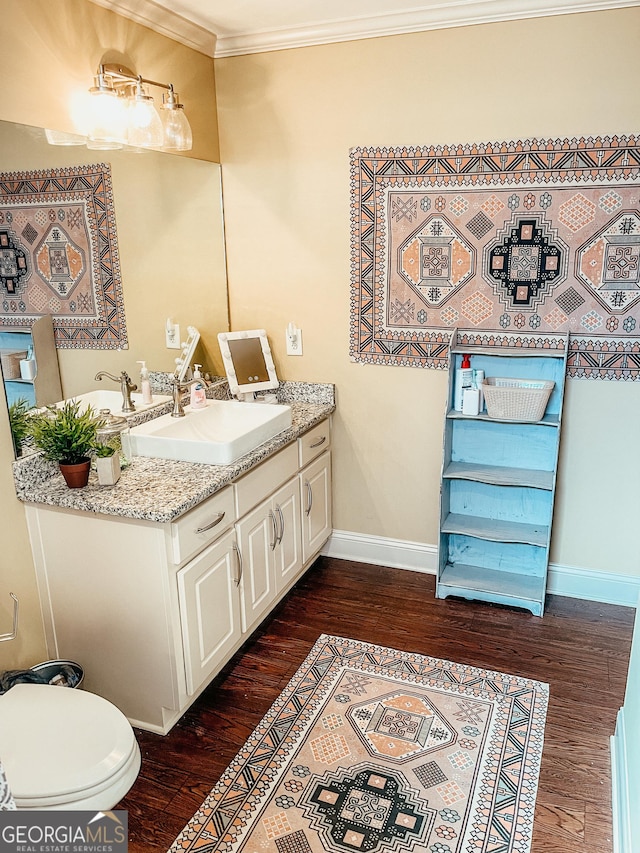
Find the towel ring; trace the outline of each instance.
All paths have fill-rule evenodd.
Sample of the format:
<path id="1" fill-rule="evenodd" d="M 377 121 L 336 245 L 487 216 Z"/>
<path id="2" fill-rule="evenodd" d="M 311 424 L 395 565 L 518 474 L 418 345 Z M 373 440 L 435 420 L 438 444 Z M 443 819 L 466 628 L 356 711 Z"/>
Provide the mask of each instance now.
<path id="1" fill-rule="evenodd" d="M 18 613 L 19 607 L 18 598 L 14 594 L 10 592 L 9 594 L 12 599 L 14 603 L 13 608 L 13 625 L 12 632 L 7 634 L 0 635 L 0 642 L 4 641 L 13 640 L 17 637 L 18 617 Z"/>

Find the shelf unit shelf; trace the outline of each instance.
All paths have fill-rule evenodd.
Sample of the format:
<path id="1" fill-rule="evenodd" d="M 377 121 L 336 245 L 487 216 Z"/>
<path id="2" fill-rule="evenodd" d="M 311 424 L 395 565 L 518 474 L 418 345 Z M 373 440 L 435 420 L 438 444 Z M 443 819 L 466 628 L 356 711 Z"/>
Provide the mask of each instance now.
<path id="1" fill-rule="evenodd" d="M 465 535 L 471 537 L 488 541 L 498 542 L 527 544 L 535 546 L 546 547 L 549 531 L 548 526 L 488 518 L 477 516 L 448 513 L 440 528 L 443 533 Z"/>
<path id="2" fill-rule="evenodd" d="M 449 386 L 445 417 L 441 488 L 439 549 L 436 594 L 439 598 L 454 596 L 526 608 L 536 615 L 543 615 L 551 536 L 569 336 L 554 336 L 546 347 L 485 347 L 467 343 L 474 335 L 455 329 L 452 335 L 449 353 Z M 465 354 L 470 355 L 472 368 L 484 370 L 485 376 L 553 380 L 555 385 L 542 419 L 536 422 L 492 418 L 484 411 L 477 415 L 464 414 L 453 408 L 455 376 Z"/>
<path id="3" fill-rule="evenodd" d="M 516 597 L 524 607 L 528 601 L 534 609 L 545 594 L 545 580 L 544 576 L 526 575 L 513 571 L 503 571 L 492 569 L 485 569 L 480 576 L 477 566 L 456 563 L 445 565 L 439 582 L 443 590 L 452 595 L 464 596 L 471 592 L 476 599 L 511 605 Z"/>
<path id="4" fill-rule="evenodd" d="M 467 420 L 471 418 L 475 421 L 480 420 L 488 421 L 492 423 L 529 423 L 526 421 L 520 421 L 494 418 L 490 418 L 486 412 L 473 416 L 463 414 L 462 412 L 451 409 L 447 413 L 447 418 L 457 420 Z M 536 423 L 540 426 L 555 427 L 559 427 L 559 418 L 557 414 L 551 414 L 545 413 L 542 419 Z"/>
<path id="5" fill-rule="evenodd" d="M 443 479 L 464 479 L 497 485 L 525 486 L 551 491 L 554 485 L 555 472 L 551 471 L 475 463 L 457 462 L 449 462 L 443 473 Z"/>

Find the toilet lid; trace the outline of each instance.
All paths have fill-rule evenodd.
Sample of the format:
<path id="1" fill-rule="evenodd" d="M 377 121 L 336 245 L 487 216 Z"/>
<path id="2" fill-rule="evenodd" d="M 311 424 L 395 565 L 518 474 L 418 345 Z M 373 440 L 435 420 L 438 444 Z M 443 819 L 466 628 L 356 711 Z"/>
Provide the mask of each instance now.
<path id="1" fill-rule="evenodd" d="M 135 747 L 135 736 L 127 719 L 115 706 L 101 697 L 83 690 L 42 684 L 17 684 L 0 697 L 0 754 L 9 786 L 16 799 L 55 796 L 85 791 L 104 782 L 117 772 Z"/>

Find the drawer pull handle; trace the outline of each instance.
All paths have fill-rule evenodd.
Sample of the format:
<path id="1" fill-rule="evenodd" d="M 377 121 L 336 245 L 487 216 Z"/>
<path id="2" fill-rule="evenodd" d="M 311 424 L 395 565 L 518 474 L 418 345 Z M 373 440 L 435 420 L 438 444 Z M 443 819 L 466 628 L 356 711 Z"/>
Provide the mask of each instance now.
<path id="1" fill-rule="evenodd" d="M 307 492 L 307 506 L 305 510 L 306 516 L 309 516 L 311 512 L 313 501 L 313 495 L 312 488 L 309 481 L 305 481 L 305 484 Z"/>
<path id="2" fill-rule="evenodd" d="M 313 449 L 322 445 L 326 440 L 326 436 L 322 435 L 317 441 L 310 445 L 310 449 Z"/>
<path id="3" fill-rule="evenodd" d="M 243 573 L 243 563 L 241 551 L 237 543 L 233 541 L 233 549 L 235 550 L 238 564 L 238 576 L 235 582 L 236 588 L 240 585 Z"/>
<path id="4" fill-rule="evenodd" d="M 217 525 L 221 522 L 225 515 L 224 511 L 217 514 L 213 521 L 208 524 L 198 528 L 195 531 L 196 535 L 207 531 L 211 529 Z"/>
<path id="5" fill-rule="evenodd" d="M 277 544 L 281 543 L 284 535 L 285 529 L 285 521 L 283 513 L 281 508 L 279 504 L 276 504 L 276 508 L 280 521 L 280 532 L 277 540 Z"/>

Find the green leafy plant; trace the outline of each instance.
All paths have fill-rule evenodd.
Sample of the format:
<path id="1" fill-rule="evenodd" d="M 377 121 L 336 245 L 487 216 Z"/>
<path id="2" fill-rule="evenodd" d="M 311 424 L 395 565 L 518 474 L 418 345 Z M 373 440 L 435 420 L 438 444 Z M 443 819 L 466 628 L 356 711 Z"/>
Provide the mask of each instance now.
<path id="1" fill-rule="evenodd" d="M 44 413 L 30 418 L 29 432 L 36 446 L 42 450 L 46 458 L 52 461 L 65 464 L 75 464 L 85 461 L 95 449 L 97 431 L 104 421 L 96 417 L 94 411 L 90 405 L 86 410 L 80 411 L 80 402 L 71 400 L 58 409 L 51 409 Z"/>
<path id="2" fill-rule="evenodd" d="M 28 412 L 31 407 L 28 401 L 23 398 L 19 398 L 12 403 L 9 407 L 9 417 L 11 433 L 16 456 L 21 454 L 23 444 L 29 433 L 29 417 Z"/>
<path id="3" fill-rule="evenodd" d="M 104 443 L 100 443 L 95 446 L 95 456 L 102 458 L 107 458 L 113 456 L 117 449 L 109 444 Z"/>

